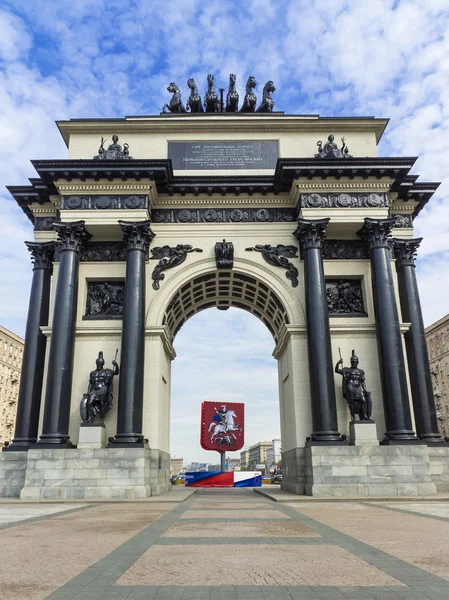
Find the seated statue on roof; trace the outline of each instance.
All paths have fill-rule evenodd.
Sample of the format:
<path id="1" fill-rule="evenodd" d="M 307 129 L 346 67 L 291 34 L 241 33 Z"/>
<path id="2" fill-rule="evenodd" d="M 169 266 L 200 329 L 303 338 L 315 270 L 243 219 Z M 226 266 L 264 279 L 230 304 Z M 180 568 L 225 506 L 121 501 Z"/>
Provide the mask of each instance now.
<path id="1" fill-rule="evenodd" d="M 318 153 L 315 154 L 315 158 L 328 159 L 333 159 L 352 158 L 346 145 L 344 136 L 341 138 L 342 146 L 340 150 L 334 140 L 335 139 L 333 134 L 328 135 L 328 141 L 323 145 L 321 140 L 317 142 L 318 149 Z"/>

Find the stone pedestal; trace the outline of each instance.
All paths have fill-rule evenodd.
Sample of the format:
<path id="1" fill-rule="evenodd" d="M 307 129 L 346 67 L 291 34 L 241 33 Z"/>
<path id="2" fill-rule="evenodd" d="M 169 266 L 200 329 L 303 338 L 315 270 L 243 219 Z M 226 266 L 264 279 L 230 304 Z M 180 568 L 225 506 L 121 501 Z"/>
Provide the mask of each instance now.
<path id="1" fill-rule="evenodd" d="M 99 424 L 83 423 L 80 425 L 79 440 L 77 446 L 78 449 L 87 449 L 104 448 L 106 444 L 106 431 L 104 423 Z"/>
<path id="2" fill-rule="evenodd" d="M 20 497 L 20 493 L 24 485 L 27 465 L 27 452 L 0 452 L 0 498 L 16 498 Z"/>
<path id="3" fill-rule="evenodd" d="M 379 442 L 377 436 L 377 430 L 375 422 L 372 420 L 361 420 L 363 421 L 354 420 L 349 423 L 349 446 L 356 446 L 369 445 L 378 446 Z"/>
<path id="4" fill-rule="evenodd" d="M 31 500 L 51 499 L 56 500 L 97 500 L 140 499 L 168 492 L 172 487 L 169 480 L 170 470 L 170 456 L 166 452 L 145 448 L 61 449 L 32 449 L 27 452 L 28 456 L 25 484 L 20 495 L 20 499 Z"/>

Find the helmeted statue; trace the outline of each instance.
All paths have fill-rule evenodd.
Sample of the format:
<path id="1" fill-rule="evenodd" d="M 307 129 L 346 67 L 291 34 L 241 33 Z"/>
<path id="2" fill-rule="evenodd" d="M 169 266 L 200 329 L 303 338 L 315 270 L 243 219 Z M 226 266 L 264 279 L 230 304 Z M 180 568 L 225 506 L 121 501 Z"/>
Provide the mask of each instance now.
<path id="1" fill-rule="evenodd" d="M 360 420 L 370 420 L 372 409 L 371 393 L 366 389 L 365 380 L 365 374 L 363 370 L 358 368 L 359 360 L 355 353 L 352 349 L 351 363 L 351 367 L 341 367 L 343 360 L 342 358 L 338 361 L 335 368 L 335 372 L 343 376 L 343 396 L 347 402 L 353 421 L 358 415 Z"/>
<path id="2" fill-rule="evenodd" d="M 116 360 L 111 361 L 115 370 L 108 369 L 104 369 L 105 362 L 103 356 L 103 352 L 100 351 L 96 363 L 96 370 L 90 372 L 88 390 L 83 396 L 80 405 L 80 416 L 84 423 L 93 423 L 97 414 L 101 422 L 103 424 L 105 415 L 112 408 L 113 394 L 113 376 L 119 374 L 119 368 Z"/>

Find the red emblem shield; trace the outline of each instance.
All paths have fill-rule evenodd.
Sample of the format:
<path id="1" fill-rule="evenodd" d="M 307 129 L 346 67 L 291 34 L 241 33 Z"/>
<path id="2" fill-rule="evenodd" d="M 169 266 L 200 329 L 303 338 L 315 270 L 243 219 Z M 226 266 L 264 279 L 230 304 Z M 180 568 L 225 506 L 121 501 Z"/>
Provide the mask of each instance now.
<path id="1" fill-rule="evenodd" d="M 214 450 L 219 452 L 234 451 L 240 450 L 244 444 L 244 404 L 235 402 L 223 403 L 207 401 L 202 403 L 201 412 L 201 435 L 200 442 L 203 449 L 208 450 Z"/>

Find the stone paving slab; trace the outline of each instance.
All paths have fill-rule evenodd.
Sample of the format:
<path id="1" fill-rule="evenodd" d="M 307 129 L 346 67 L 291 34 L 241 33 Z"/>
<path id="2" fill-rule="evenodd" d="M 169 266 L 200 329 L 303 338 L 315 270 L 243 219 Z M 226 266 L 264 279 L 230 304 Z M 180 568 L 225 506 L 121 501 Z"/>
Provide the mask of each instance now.
<path id="1" fill-rule="evenodd" d="M 233 523 L 229 521 L 223 531 L 222 527 L 217 526 L 217 522 L 189 522 L 184 520 L 175 523 L 162 535 L 165 537 L 217 537 L 217 533 L 224 533 L 228 537 L 256 537 L 260 536 L 273 537 L 318 537 L 318 534 L 300 523 L 289 521 L 287 522 L 283 521 L 273 522 L 269 521 L 241 522 Z"/>
<path id="2" fill-rule="evenodd" d="M 223 518 L 228 520 L 231 519 L 245 519 L 249 518 L 254 519 L 287 519 L 288 517 L 280 511 L 274 509 L 264 510 L 259 510 L 255 509 L 250 512 L 247 510 L 227 510 L 225 516 L 221 510 L 208 510 L 205 514 L 207 519 L 223 520 Z M 188 510 L 182 515 L 181 519 L 190 519 L 199 517 L 198 510 Z"/>
<path id="3" fill-rule="evenodd" d="M 86 505 L 75 504 L 53 505 L 30 505 L 6 504 L 0 507 L 0 529 L 3 525 L 22 521 L 42 517 L 59 513 L 70 510 L 81 508 Z"/>
<path id="4" fill-rule="evenodd" d="M 351 555 L 347 550 L 334 546 L 311 546 L 303 547 L 299 545 L 273 546 L 248 545 L 208 546 L 151 546 L 118 581 L 116 585 L 161 585 L 176 578 L 180 585 L 194 585 L 200 582 L 205 584 L 218 578 L 222 585 L 321 585 L 324 571 L 326 580 L 329 585 L 401 585 L 398 580 L 374 567 L 367 562 Z"/>
<path id="5" fill-rule="evenodd" d="M 318 506 L 291 505 L 292 508 L 324 524 L 338 529 L 346 534 L 371 546 L 445 579 L 449 581 L 449 555 L 447 551 L 447 547 L 449 536 L 449 521 L 428 518 L 424 515 L 399 513 L 395 510 L 386 510 L 378 505 L 368 504 L 359 504 L 356 510 L 350 510 L 351 506 L 343 502 L 326 506 L 326 511 Z"/>

